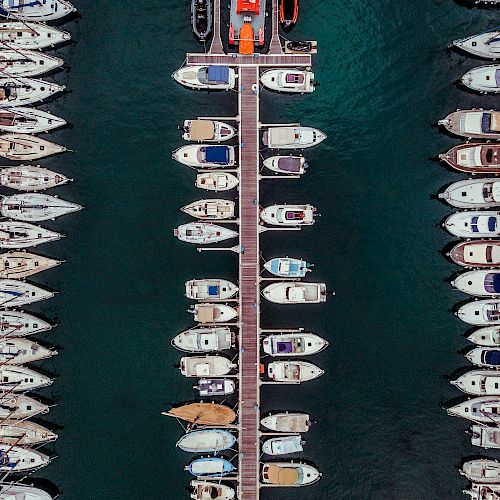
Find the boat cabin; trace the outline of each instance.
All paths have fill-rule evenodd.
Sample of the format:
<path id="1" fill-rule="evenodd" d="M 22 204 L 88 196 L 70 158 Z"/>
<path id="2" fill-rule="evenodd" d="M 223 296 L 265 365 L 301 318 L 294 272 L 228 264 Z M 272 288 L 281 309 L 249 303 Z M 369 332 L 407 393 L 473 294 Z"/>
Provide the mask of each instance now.
<path id="1" fill-rule="evenodd" d="M 199 80 L 202 84 L 228 84 L 230 80 L 229 67 L 227 66 L 208 66 L 208 67 L 199 68 L 197 76 Z"/>

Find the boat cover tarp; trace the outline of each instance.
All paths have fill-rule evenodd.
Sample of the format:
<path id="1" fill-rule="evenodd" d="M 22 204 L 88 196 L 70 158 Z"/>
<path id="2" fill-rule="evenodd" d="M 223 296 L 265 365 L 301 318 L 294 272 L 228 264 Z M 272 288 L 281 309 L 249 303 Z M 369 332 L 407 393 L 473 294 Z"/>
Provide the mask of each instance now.
<path id="1" fill-rule="evenodd" d="M 208 66 L 207 74 L 207 78 L 208 82 L 215 83 L 229 83 L 229 66 Z"/>
<path id="2" fill-rule="evenodd" d="M 215 133 L 215 125 L 213 121 L 205 120 L 192 120 L 190 129 L 191 135 L 191 139 L 194 141 L 213 140 Z"/>
<path id="3" fill-rule="evenodd" d="M 485 278 L 484 282 L 485 290 L 490 293 L 499 293 L 500 291 L 500 273 L 488 273 Z"/>
<path id="4" fill-rule="evenodd" d="M 250 23 L 244 23 L 240 29 L 239 54 L 250 55 L 254 53 L 254 31 Z"/>
<path id="5" fill-rule="evenodd" d="M 497 218 L 495 217 L 488 217 L 488 230 L 492 232 L 493 232 L 496 230 L 497 222 Z"/>
<path id="6" fill-rule="evenodd" d="M 500 86 L 500 69 L 497 69 L 495 72 L 495 77 L 496 85 L 499 86 Z"/>
<path id="7" fill-rule="evenodd" d="M 290 467 L 280 467 L 276 465 L 272 464 L 268 466 L 268 477 L 271 484 L 283 485 L 283 486 L 296 484 L 298 480 L 298 474 L 297 469 Z"/>
<path id="8" fill-rule="evenodd" d="M 212 285 L 208 286 L 208 295 L 211 296 L 218 296 L 219 294 L 219 286 L 215 285 Z"/>
<path id="9" fill-rule="evenodd" d="M 281 170 L 289 172 L 300 172 L 301 160 L 299 157 L 283 157 L 278 160 L 278 166 Z"/>
<path id="10" fill-rule="evenodd" d="M 197 313 L 198 321 L 203 322 L 201 323 L 209 322 L 213 322 L 215 318 L 215 308 L 211 306 L 206 306 L 200 305 L 197 309 Z"/>
<path id="11" fill-rule="evenodd" d="M 293 346 L 292 342 L 287 341 L 289 342 L 277 342 L 277 352 L 280 353 L 289 353 L 293 352 Z"/>
<path id="12" fill-rule="evenodd" d="M 285 145 L 294 144 L 296 139 L 301 135 L 297 132 L 296 134 L 296 129 L 291 127 L 271 127 L 268 132 L 268 143 L 273 146 L 280 145 Z"/>
<path id="13" fill-rule="evenodd" d="M 226 146 L 210 146 L 205 148 L 205 156 L 206 162 L 211 163 L 227 164 L 229 161 L 229 148 Z"/>
<path id="14" fill-rule="evenodd" d="M 232 409 L 226 406 L 209 403 L 191 403 L 177 408 L 173 408 L 167 413 L 170 415 L 184 420 L 202 425 L 226 425 L 235 421 L 236 415 Z"/>
<path id="15" fill-rule="evenodd" d="M 492 111 L 494 112 L 491 112 L 491 120 L 490 129 L 494 132 L 500 132 L 500 112 L 496 111 Z"/>
<path id="16" fill-rule="evenodd" d="M 500 351 L 498 350 L 493 350 L 491 351 L 486 351 L 484 354 L 484 360 L 487 364 L 494 365 L 500 365 Z"/>

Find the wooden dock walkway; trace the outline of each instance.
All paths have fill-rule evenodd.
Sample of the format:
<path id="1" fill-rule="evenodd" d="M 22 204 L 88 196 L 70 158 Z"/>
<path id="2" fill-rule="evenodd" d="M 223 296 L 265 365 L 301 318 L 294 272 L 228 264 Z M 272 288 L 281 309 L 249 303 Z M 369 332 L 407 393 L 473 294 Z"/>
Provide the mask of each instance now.
<path id="1" fill-rule="evenodd" d="M 209 49 L 209 53 L 214 54 L 224 54 L 222 41 L 220 31 L 220 0 L 214 0 L 213 15 L 212 41 Z"/>

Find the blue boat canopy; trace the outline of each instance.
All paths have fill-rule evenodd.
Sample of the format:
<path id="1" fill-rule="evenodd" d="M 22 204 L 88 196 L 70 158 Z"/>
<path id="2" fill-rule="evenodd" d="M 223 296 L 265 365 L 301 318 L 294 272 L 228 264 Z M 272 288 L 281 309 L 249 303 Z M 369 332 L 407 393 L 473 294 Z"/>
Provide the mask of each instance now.
<path id="1" fill-rule="evenodd" d="M 205 158 L 207 163 L 211 163 L 228 164 L 229 162 L 229 146 L 209 146 L 205 148 Z"/>
<path id="2" fill-rule="evenodd" d="M 208 292 L 209 296 L 218 296 L 219 294 L 219 286 L 215 285 L 212 285 L 208 286 Z"/>
<path id="3" fill-rule="evenodd" d="M 495 217 L 488 217 L 488 230 L 492 232 L 496 231 L 497 222 L 497 218 Z"/>
<path id="4" fill-rule="evenodd" d="M 483 356 L 484 356 L 484 360 L 487 364 L 494 365 L 500 365 L 500 351 L 498 350 L 495 350 L 491 351 L 486 351 Z"/>
<path id="5" fill-rule="evenodd" d="M 485 290 L 489 293 L 500 293 L 500 273 L 496 272 L 494 273 L 488 273 L 485 277 L 484 282 L 484 286 Z"/>
<path id="6" fill-rule="evenodd" d="M 229 83 L 229 66 L 209 66 L 207 72 L 207 78 L 208 82 L 213 83 Z"/>

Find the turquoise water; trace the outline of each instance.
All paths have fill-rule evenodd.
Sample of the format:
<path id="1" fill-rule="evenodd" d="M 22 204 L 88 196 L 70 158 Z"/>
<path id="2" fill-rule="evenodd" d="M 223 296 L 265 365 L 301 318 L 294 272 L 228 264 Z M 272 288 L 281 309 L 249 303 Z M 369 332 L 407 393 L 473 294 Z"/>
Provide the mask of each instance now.
<path id="1" fill-rule="evenodd" d="M 444 281 L 456 269 L 438 253 L 450 239 L 437 225 L 451 210 L 429 197 L 447 183 L 461 178 L 428 159 L 458 143 L 430 125 L 455 108 L 494 106 L 496 99 L 468 94 L 453 86 L 453 81 L 478 62 L 445 49 L 450 40 L 498 25 L 497 11 L 468 9 L 449 0 L 318 2 L 302 0 L 299 22 L 290 36 L 296 39 L 317 39 L 321 48 L 313 64 L 320 86 L 312 96 L 284 96 L 263 92 L 262 122 L 299 121 L 326 131 L 329 140 L 306 154 L 311 167 L 303 179 L 262 183 L 261 204 L 297 201 L 315 203 L 322 215 L 315 226 L 299 233 L 267 233 L 262 236 L 262 256 L 295 255 L 316 263 L 310 280 L 325 281 L 338 295 L 325 305 L 291 310 L 264 304 L 262 322 L 265 327 L 305 327 L 328 339 L 331 347 L 313 360 L 327 372 L 318 380 L 297 388 L 265 388 L 261 408 L 307 410 L 318 423 L 307 435 L 305 454 L 324 474 L 318 485 L 298 491 L 263 491 L 262 499 L 289 499 L 293 495 L 308 500 L 352 499 L 417 500 L 461 498 L 465 483 L 455 471 L 462 458 L 478 452 L 469 445 L 465 423 L 447 416 L 440 406 L 458 395 L 444 378 L 467 363 L 456 351 L 466 346 L 464 326 L 450 314 L 453 303 L 465 299 Z M 85 211 L 46 225 L 66 233 L 67 239 L 38 249 L 41 253 L 68 260 L 65 265 L 42 274 L 34 281 L 61 291 L 57 298 L 31 309 L 60 323 L 45 339 L 62 347 L 59 357 L 40 366 L 59 377 L 46 393 L 59 401 L 46 420 L 63 427 L 55 447 L 58 458 L 38 475 L 50 478 L 70 500 L 133 499 L 182 499 L 190 477 L 181 470 L 190 458 L 173 447 L 182 431 L 175 422 L 159 415 L 173 403 L 193 399 L 192 382 L 182 378 L 174 366 L 180 357 L 168 344 L 175 333 L 192 325 L 182 284 L 192 277 L 215 276 L 237 279 L 235 255 L 200 253 L 172 238 L 172 228 L 187 220 L 177 209 L 204 194 L 193 187 L 195 172 L 171 161 L 171 150 L 183 144 L 177 127 L 185 118 L 236 114 L 236 93 L 193 93 L 174 84 L 169 75 L 182 64 L 185 52 L 200 50 L 190 31 L 188 2 L 96 2 L 77 1 L 82 18 L 67 25 L 76 42 L 57 51 L 71 68 L 53 77 L 72 91 L 47 107 L 75 126 L 49 135 L 75 152 L 44 161 L 44 165 L 74 177 L 77 181 L 56 191 L 58 195 L 87 206 Z"/>

